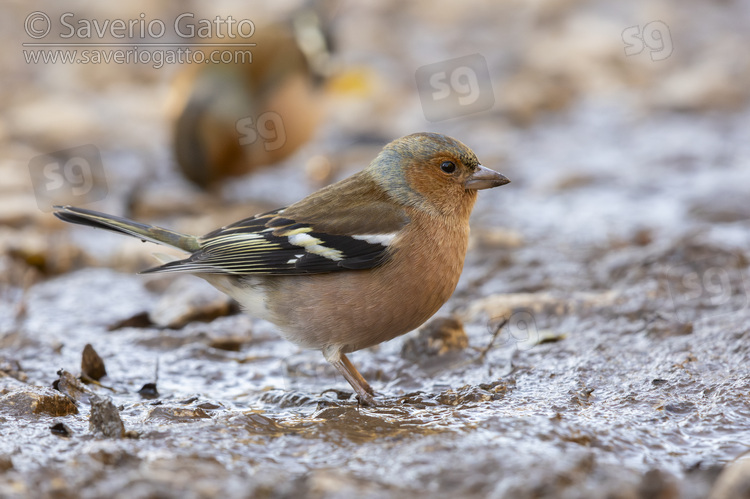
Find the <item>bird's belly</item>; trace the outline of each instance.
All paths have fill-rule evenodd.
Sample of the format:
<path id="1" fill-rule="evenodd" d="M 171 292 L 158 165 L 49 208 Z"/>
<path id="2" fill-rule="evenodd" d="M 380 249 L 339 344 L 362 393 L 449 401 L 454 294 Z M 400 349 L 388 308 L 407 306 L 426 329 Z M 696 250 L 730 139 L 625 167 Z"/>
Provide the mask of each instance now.
<path id="1" fill-rule="evenodd" d="M 285 338 L 305 348 L 320 349 L 334 347 L 344 353 L 366 348 L 394 338 L 418 327 L 436 312 L 447 300 L 455 289 L 460 271 L 450 275 L 421 275 L 420 280 L 410 280 L 405 276 L 395 275 L 386 267 L 368 271 L 345 271 L 319 275 L 276 278 L 273 287 L 279 291 L 271 293 L 268 305 L 274 318 L 269 319 L 280 327 Z M 284 301 L 277 300 L 282 296 L 286 297 Z M 370 274 L 364 279 L 363 273 Z"/>

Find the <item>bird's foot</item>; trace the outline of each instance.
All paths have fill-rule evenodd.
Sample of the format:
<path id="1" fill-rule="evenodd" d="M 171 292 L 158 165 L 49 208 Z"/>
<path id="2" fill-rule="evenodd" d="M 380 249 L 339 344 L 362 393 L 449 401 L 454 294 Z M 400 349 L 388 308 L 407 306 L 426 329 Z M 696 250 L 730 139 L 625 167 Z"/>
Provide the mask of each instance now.
<path id="1" fill-rule="evenodd" d="M 377 406 L 375 399 L 375 392 L 354 366 L 344 354 L 339 353 L 338 355 L 326 356 L 327 360 L 340 372 L 353 388 L 360 403 L 366 406 Z"/>

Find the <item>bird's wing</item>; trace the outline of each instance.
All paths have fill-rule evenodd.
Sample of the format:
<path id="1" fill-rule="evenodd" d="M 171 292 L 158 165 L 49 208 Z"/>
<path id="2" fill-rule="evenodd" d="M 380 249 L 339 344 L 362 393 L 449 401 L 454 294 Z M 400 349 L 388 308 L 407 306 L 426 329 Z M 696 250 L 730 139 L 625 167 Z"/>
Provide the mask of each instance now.
<path id="1" fill-rule="evenodd" d="M 185 272 L 242 275 L 253 274 L 276 275 L 299 275 L 372 268 L 385 262 L 393 252 L 389 246 L 408 221 L 405 213 L 385 202 L 374 199 L 356 199 L 349 203 L 339 197 L 337 202 L 325 208 L 325 201 L 318 200 L 316 209 L 310 210 L 299 204 L 252 217 L 221 228 L 200 238 L 201 248 L 186 259 L 167 263 L 144 272 Z"/>

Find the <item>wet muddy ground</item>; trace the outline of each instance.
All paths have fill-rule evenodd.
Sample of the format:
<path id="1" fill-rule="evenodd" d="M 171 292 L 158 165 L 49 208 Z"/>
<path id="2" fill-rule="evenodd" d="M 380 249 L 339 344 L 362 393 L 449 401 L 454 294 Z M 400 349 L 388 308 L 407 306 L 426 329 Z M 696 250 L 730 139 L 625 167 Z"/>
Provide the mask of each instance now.
<path id="1" fill-rule="evenodd" d="M 750 85 L 750 57 L 738 49 L 748 38 L 740 32 L 745 7 L 729 2 L 722 11 L 694 5 L 688 14 L 665 2 L 656 13 L 636 2 L 630 11 L 578 2 L 546 2 L 531 10 L 509 7 L 481 15 L 452 7 L 429 14 L 415 7 L 397 15 L 395 7 L 342 9 L 336 29 L 342 62 L 358 69 L 328 90 L 329 114 L 311 142 L 280 164 L 205 194 L 187 184 L 175 170 L 169 149 L 168 116 L 160 107 L 175 72 L 109 68 L 16 66 L 3 93 L 0 246 L 0 497 L 518 497 L 747 498 L 750 488 L 750 380 L 750 110 L 744 105 Z M 419 129 L 450 133 L 474 149 L 483 163 L 508 175 L 511 185 L 481 193 L 472 218 L 472 240 L 461 281 L 453 297 L 422 330 L 350 356 L 378 393 L 381 407 L 359 407 L 347 384 L 318 352 L 306 352 L 278 338 L 273 326 L 238 312 L 237 306 L 197 278 L 134 275 L 152 264 L 157 247 L 86 228 L 65 226 L 38 208 L 26 166 L 32 156 L 83 143 L 94 143 L 102 155 L 109 195 L 86 206 L 197 233 L 287 203 L 363 167 L 387 140 Z M 412 81 L 416 67 L 474 52 L 487 58 L 497 103 L 491 110 L 436 123 L 426 122 Z M 666 61 L 624 56 L 621 34 L 626 27 L 660 18 L 670 25 L 676 53 Z M 33 118 L 41 109 L 75 121 L 76 128 Z M 27 12 L 8 9 L 19 25 Z M 25 90 L 20 82 L 31 74 L 36 82 Z M 703 40 L 711 34 L 722 52 Z M 177 15 L 167 8 L 152 17 Z M 11 30 L 13 44 L 25 39 Z"/>

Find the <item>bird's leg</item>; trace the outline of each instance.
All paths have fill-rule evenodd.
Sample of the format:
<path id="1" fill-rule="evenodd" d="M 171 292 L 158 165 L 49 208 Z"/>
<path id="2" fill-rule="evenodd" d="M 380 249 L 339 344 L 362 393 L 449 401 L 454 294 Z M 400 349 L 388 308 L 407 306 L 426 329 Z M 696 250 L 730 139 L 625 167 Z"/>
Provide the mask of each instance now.
<path id="1" fill-rule="evenodd" d="M 343 353 L 337 352 L 328 353 L 324 350 L 324 355 L 329 362 L 341 373 L 357 394 L 361 402 L 365 405 L 373 406 L 377 405 L 374 398 L 374 391 L 352 363 Z"/>

